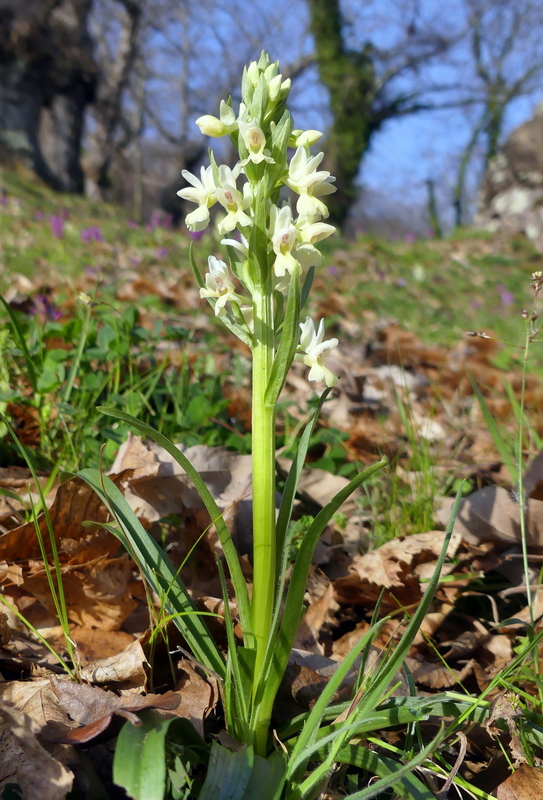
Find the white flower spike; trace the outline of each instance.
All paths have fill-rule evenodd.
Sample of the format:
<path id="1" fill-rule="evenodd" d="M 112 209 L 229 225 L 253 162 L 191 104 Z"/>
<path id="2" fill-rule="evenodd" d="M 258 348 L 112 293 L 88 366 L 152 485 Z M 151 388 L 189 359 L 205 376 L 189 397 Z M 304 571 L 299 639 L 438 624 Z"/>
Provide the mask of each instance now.
<path id="1" fill-rule="evenodd" d="M 324 366 L 325 353 L 335 348 L 338 344 L 338 339 L 334 338 L 329 340 L 323 341 L 324 333 L 324 320 L 320 321 L 319 327 L 316 333 L 315 326 L 311 318 L 307 317 L 305 323 L 300 323 L 301 333 L 299 347 L 300 353 L 296 354 L 295 359 L 311 368 L 307 379 L 314 381 L 324 381 L 328 387 L 332 387 L 337 383 L 338 379 L 329 369 Z"/>

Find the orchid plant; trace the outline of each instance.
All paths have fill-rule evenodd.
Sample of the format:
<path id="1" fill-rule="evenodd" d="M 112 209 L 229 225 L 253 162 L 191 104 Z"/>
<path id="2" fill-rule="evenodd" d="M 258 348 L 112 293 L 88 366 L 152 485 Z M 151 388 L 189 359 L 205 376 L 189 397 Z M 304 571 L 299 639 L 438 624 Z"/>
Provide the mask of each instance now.
<path id="1" fill-rule="evenodd" d="M 335 231 L 327 220 L 326 196 L 334 191 L 334 177 L 320 167 L 324 154 L 310 155 L 310 148 L 321 136 L 320 132 L 295 130 L 286 102 L 291 86 L 265 54 L 244 69 L 239 107 L 236 112 L 230 99 L 221 103 L 218 117 L 206 115 L 196 121 L 204 136 L 228 136 L 240 157 L 234 167 L 217 164 L 211 151 L 209 167 L 202 167 L 199 177 L 183 171 L 188 186 L 177 193 L 197 206 L 185 219 L 193 236 L 212 223 L 211 208 L 220 206 L 215 222 L 226 255 L 209 254 L 206 275 L 202 275 L 190 251 L 190 261 L 203 299 L 209 302 L 217 318 L 249 347 L 252 355 L 252 438 L 253 580 L 250 594 L 232 538 L 216 503 L 198 472 L 175 444 L 153 428 L 122 411 L 108 408 L 103 412 L 127 422 L 165 448 L 183 468 L 198 491 L 216 529 L 225 559 L 217 561 L 225 600 L 230 599 L 225 567 L 235 596 L 242 637 L 236 639 L 232 619 L 226 614 L 227 654 L 219 649 L 189 593 L 158 543 L 149 536 L 114 483 L 96 470 L 83 470 L 79 476 L 94 487 L 118 524 L 108 527 L 129 550 L 199 664 L 219 678 L 227 729 L 245 748 L 238 753 L 213 742 L 208 774 L 199 799 L 261 796 L 268 800 L 313 796 L 338 759 L 352 759 L 345 749 L 355 730 L 368 730 L 367 718 L 389 693 L 389 686 L 427 610 L 445 557 L 445 544 L 438 567 L 400 645 L 367 686 L 363 699 L 345 708 L 336 723 L 323 724 L 339 715 L 331 699 L 361 651 L 370 645 L 384 620 L 375 623 L 341 664 L 307 717 L 287 725 L 280 746 L 275 748 L 271 725 L 275 700 L 287 666 L 304 608 L 304 596 L 314 550 L 328 521 L 353 491 L 385 464 L 385 459 L 360 472 L 319 512 L 305 532 L 292 565 L 288 564 L 289 540 L 295 496 L 315 422 L 338 376 L 325 364 L 338 339 L 325 339 L 324 321 L 301 316 L 311 288 L 314 271 L 323 261 L 317 244 Z M 307 377 L 324 389 L 300 440 L 276 509 L 275 435 L 276 406 L 294 360 L 308 368 Z M 119 741 L 119 781 L 127 788 L 136 773 L 120 778 L 126 762 L 132 771 L 141 767 L 132 755 L 132 726 Z M 427 756 L 428 748 L 392 776 L 377 758 L 368 766 L 382 776 L 374 788 L 395 784 Z M 223 768 L 248 780 L 247 788 L 230 794 L 230 784 L 224 784 Z M 308 776 L 307 767 L 311 758 L 323 751 L 322 764 Z M 381 727 L 398 723 L 395 710 L 379 718 Z M 286 190 L 294 193 L 295 201 L 285 198 Z M 199 740 L 199 749 L 210 747 Z"/>
<path id="2" fill-rule="evenodd" d="M 291 80 L 283 80 L 277 66 L 264 55 L 258 63 L 252 62 L 243 74 L 242 98 L 237 115 L 231 105 L 222 101 L 219 118 L 207 115 L 195 121 L 203 134 L 212 137 L 229 136 L 240 157 L 233 169 L 213 162 L 201 171 L 201 180 L 185 170 L 182 175 L 192 187 L 180 190 L 177 195 L 198 205 L 185 219 L 190 232 L 202 231 L 210 222 L 210 209 L 217 203 L 227 212 L 218 219 L 217 230 L 222 235 L 237 232 L 238 238 L 222 239 L 230 254 L 229 264 L 210 255 L 204 285 L 197 271 L 201 297 L 207 299 L 223 322 L 251 348 L 253 356 L 253 402 L 252 409 L 253 477 L 254 587 L 252 610 L 256 650 L 256 675 L 263 670 L 277 589 L 277 541 L 275 527 L 275 405 L 294 357 L 310 367 L 309 378 L 332 387 L 338 379 L 324 364 L 325 357 L 338 343 L 338 339 L 324 340 L 324 323 L 321 319 L 317 332 L 311 318 L 300 324 L 300 291 L 305 277 L 307 293 L 313 273 L 309 271 L 323 261 L 315 243 L 333 234 L 336 228 L 321 220 L 329 215 L 322 198 L 335 190 L 333 177 L 326 171 L 318 169 L 324 155 L 309 156 L 309 145 L 323 135 L 316 131 L 293 131 L 292 117 L 286 107 Z M 288 187 L 298 195 L 295 216 L 288 200 L 281 200 L 281 188 Z M 288 146 L 296 149 L 289 163 L 287 159 Z M 297 328 L 302 334 L 295 338 Z"/>
<path id="3" fill-rule="evenodd" d="M 321 136 L 321 132 L 294 130 L 291 114 L 286 107 L 291 82 L 282 78 L 277 65 L 263 55 L 258 63 L 253 61 L 243 73 L 242 100 L 236 113 L 230 101 L 221 103 L 219 117 L 206 115 L 195 121 L 203 134 L 212 137 L 229 136 L 240 158 L 233 168 L 217 164 L 211 155 L 211 165 L 201 168 L 200 179 L 185 170 L 182 174 L 191 187 L 179 190 L 179 196 L 198 205 L 185 219 L 190 232 L 199 232 L 211 223 L 210 209 L 218 204 L 225 213 L 218 215 L 217 229 L 229 254 L 228 263 L 210 254 L 204 281 L 196 268 L 201 297 L 207 299 L 226 326 L 251 348 L 253 360 L 252 384 L 253 500 L 253 592 L 251 609 L 254 649 L 253 705 L 264 703 L 256 735 L 261 751 L 265 746 L 271 707 L 258 695 L 265 673 L 278 597 L 280 554 L 276 524 L 275 493 L 275 406 L 294 358 L 309 367 L 309 380 L 325 383 L 330 389 L 338 379 L 325 365 L 325 358 L 338 343 L 337 339 L 324 340 L 324 320 L 320 320 L 317 329 L 311 317 L 300 323 L 300 308 L 309 291 L 314 270 L 323 260 L 316 244 L 335 232 L 335 227 L 323 221 L 329 214 L 323 198 L 335 191 L 333 176 L 320 168 L 324 153 L 311 157 L 309 149 Z M 282 199 L 282 188 L 288 188 L 297 195 L 294 212 L 290 200 Z M 288 148 L 295 150 L 289 162 Z"/>

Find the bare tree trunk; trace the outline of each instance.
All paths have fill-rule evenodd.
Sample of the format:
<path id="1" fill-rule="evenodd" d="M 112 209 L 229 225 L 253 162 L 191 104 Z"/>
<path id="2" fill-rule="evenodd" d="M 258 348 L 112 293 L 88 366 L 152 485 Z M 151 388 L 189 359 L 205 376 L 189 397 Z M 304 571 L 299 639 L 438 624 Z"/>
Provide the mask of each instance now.
<path id="1" fill-rule="evenodd" d="M 103 63 L 97 94 L 93 107 L 93 121 L 88 143 L 88 151 L 84 161 L 85 183 L 85 193 L 91 200 L 100 200 L 107 181 L 108 170 L 115 148 L 115 135 L 118 130 L 122 112 L 122 97 L 129 80 L 131 70 L 138 53 L 138 41 L 142 10 L 141 0 L 118 0 L 121 11 L 121 27 L 116 52 L 110 64 Z M 103 49 L 107 50 L 107 43 L 103 42 Z"/>
<path id="2" fill-rule="evenodd" d="M 360 53 L 347 52 L 343 43 L 341 27 L 339 0 L 309 0 L 311 19 L 311 29 L 316 43 L 316 57 L 321 81 L 329 89 L 333 123 L 329 132 L 325 148 L 327 168 L 336 178 L 337 192 L 326 199 L 331 219 L 339 225 L 343 224 L 351 207 L 356 199 L 357 190 L 355 183 L 362 157 L 368 148 L 371 136 L 379 126 L 371 110 L 376 92 L 376 81 L 370 47 L 366 45 Z"/>
<path id="3" fill-rule="evenodd" d="M 95 67 L 87 24 L 93 0 L 29 0 L 25 4 L 15 0 L 4 0 L 0 5 L 0 141 L 12 155 L 23 154 L 39 176 L 55 189 L 67 191 L 82 191 L 80 152 L 85 109 L 92 98 L 95 76 Z"/>

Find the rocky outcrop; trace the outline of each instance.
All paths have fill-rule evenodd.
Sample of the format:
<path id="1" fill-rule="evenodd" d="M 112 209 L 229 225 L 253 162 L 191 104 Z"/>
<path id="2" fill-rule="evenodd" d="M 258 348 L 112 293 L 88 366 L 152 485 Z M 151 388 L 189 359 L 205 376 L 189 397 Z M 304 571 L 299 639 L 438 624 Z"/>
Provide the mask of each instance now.
<path id="1" fill-rule="evenodd" d="M 513 233 L 524 233 L 543 253 L 543 102 L 538 107 L 534 117 L 513 131 L 501 151 L 490 163 L 484 175 L 479 195 L 475 225 L 494 231 L 498 230 Z"/>

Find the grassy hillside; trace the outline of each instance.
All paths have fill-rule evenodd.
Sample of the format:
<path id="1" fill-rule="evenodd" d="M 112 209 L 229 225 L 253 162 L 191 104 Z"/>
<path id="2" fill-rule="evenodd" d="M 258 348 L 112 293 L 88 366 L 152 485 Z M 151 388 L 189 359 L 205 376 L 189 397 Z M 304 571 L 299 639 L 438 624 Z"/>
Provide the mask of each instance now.
<path id="1" fill-rule="evenodd" d="M 249 379 L 247 353 L 240 342 L 226 333 L 196 290 L 188 259 L 189 235 L 172 229 L 168 219 L 158 212 L 147 224 L 137 224 L 124 210 L 106 205 L 93 205 L 81 198 L 55 194 L 24 172 L 0 173 L 0 290 L 11 308 L 12 321 L 2 307 L 0 404 L 37 467 L 71 469 L 111 462 L 129 430 L 120 423 L 113 424 L 95 411 L 96 404 L 115 404 L 143 418 L 180 442 L 222 444 L 245 453 L 250 450 Z M 518 397 L 525 328 L 521 309 L 531 307 L 530 275 L 543 267 L 543 260 L 522 237 L 510 240 L 468 230 L 446 240 L 388 241 L 365 237 L 354 243 L 335 237 L 325 243 L 325 262 L 317 273 L 310 314 L 327 317 L 327 332 L 340 338 L 344 375 L 327 422 L 317 431 L 311 458 L 316 465 L 348 476 L 359 463 L 386 453 L 406 470 L 421 470 L 420 421 L 413 427 L 404 412 L 439 423 L 444 431 L 427 452 L 429 462 L 455 470 L 459 462 L 498 457 L 493 437 L 470 434 L 468 447 L 464 430 L 475 421 L 481 427 L 481 412 L 473 411 L 473 391 L 466 373 L 456 373 L 458 359 L 479 358 L 469 363 L 493 411 L 512 432 L 516 423 L 508 385 Z M 315 390 L 296 370 L 285 396 L 278 446 L 287 446 Z M 537 417 L 538 378 L 543 376 L 543 351 L 536 341 L 531 347 L 528 360 L 533 399 L 532 418 Z M 388 363 L 408 372 L 419 387 L 403 393 L 402 379 L 384 389 L 379 382 Z M 193 243 L 196 261 L 204 270 L 208 254 L 221 252 L 218 240 L 209 232 Z M 4 436 L 0 454 L 3 465 L 24 462 L 8 436 Z M 510 344 L 502 345 L 465 337 L 465 331 L 485 331 Z M 535 418 L 535 434 L 543 428 Z M 370 382 L 373 400 L 366 395 Z M 529 440 L 527 453 L 536 446 Z"/>

